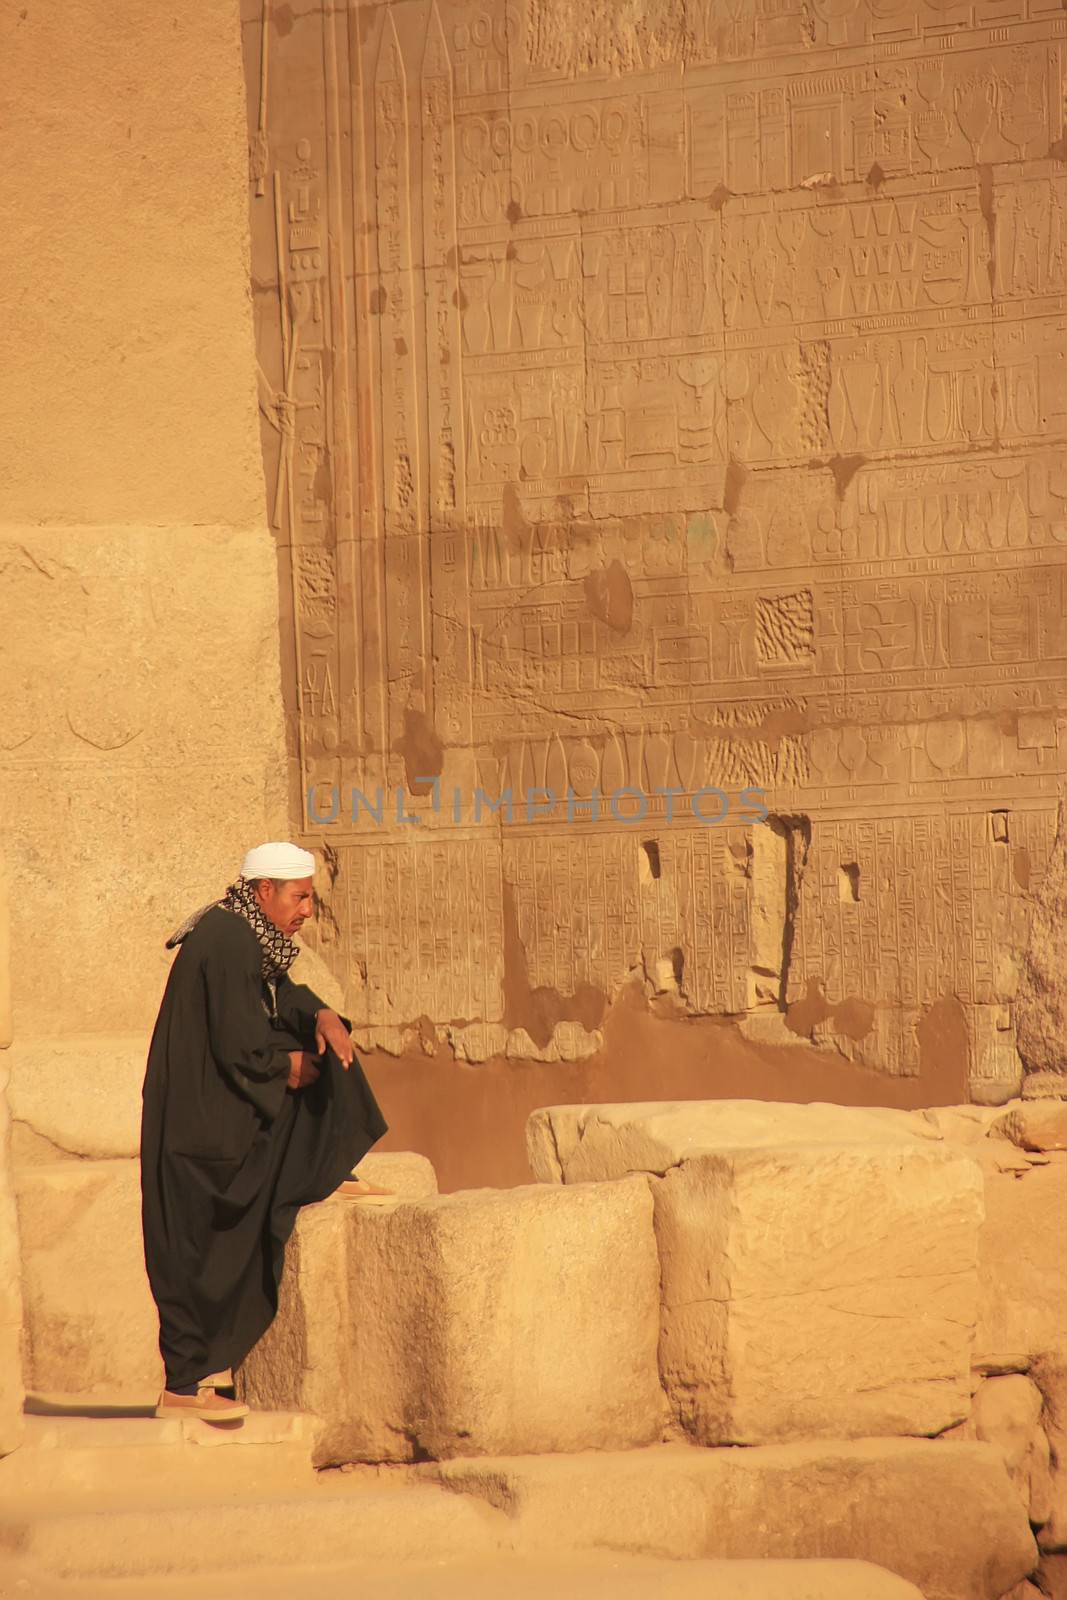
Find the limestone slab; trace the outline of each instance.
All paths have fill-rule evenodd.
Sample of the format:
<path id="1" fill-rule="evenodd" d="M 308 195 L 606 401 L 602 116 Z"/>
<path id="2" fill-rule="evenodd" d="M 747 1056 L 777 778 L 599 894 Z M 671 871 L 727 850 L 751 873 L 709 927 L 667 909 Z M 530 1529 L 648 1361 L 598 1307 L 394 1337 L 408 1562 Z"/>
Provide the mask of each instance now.
<path id="1" fill-rule="evenodd" d="M 452 1461 L 418 1468 L 419 1473 L 509 1511 L 525 1549 L 558 1551 L 593 1546 L 676 1558 L 838 1558 L 870 1561 L 915 1584 L 927 1600 L 997 1600 L 1036 1566 L 1037 1550 L 1018 1496 L 1013 1493 L 1000 1452 L 987 1444 L 931 1440 L 870 1439 L 707 1450 L 668 1445 L 644 1451 L 560 1457 Z"/>
<path id="2" fill-rule="evenodd" d="M 158 1389 L 163 1382 L 158 1346 L 158 1320 L 145 1273 L 140 1225 L 139 1163 L 131 1160 L 69 1161 L 20 1169 L 16 1174 L 16 1196 L 22 1247 L 27 1387 L 81 1393 L 103 1388 Z"/>
<path id="3" fill-rule="evenodd" d="M 1061 800 L 1058 810 L 1056 834 L 1047 869 L 1032 896 L 1029 934 L 1022 962 L 1015 1007 L 1018 1048 L 1030 1078 L 1030 1087 L 1057 1097 L 1067 1088 L 1067 1000 L 1063 985 L 1067 907 L 1067 809 Z"/>
<path id="4" fill-rule="evenodd" d="M 22 1351 L 23 1323 L 23 1291 L 20 1266 L 19 1225 L 14 1198 L 8 1101 L 7 1051 L 0 1051 L 0 1457 L 12 1451 L 21 1443 L 24 1427 L 22 1413 L 24 1386 Z M 3 929 L 0 923 L 0 966 L 4 961 Z"/>
<path id="5" fill-rule="evenodd" d="M 1041 1420 L 1050 1456 L 1051 1474 L 1048 1513 L 1038 1536 L 1043 1552 L 1067 1552 L 1067 1341 L 1060 1348 L 1043 1353 L 1035 1361 L 1031 1370 L 1031 1376 L 1043 1399 Z"/>
<path id="6" fill-rule="evenodd" d="M 11 1109 L 19 1140 L 20 1164 L 37 1155 L 37 1161 L 84 1157 L 103 1159 L 137 1156 L 139 1146 L 141 1099 L 148 1043 L 145 1033 L 127 1033 L 111 1035 L 69 1035 L 55 1039 L 19 1040 L 9 1052 L 11 1065 Z"/>
<path id="7" fill-rule="evenodd" d="M 932 1434 L 963 1419 L 970 1405 L 969 1368 L 977 1305 L 977 1251 L 982 1202 L 981 1173 L 969 1158 L 919 1140 L 871 1145 L 756 1147 L 691 1158 L 654 1183 L 656 1232 L 662 1272 L 661 1372 L 679 1421 L 701 1444 L 758 1443 L 779 1439 L 876 1434 Z"/>
<path id="8" fill-rule="evenodd" d="M 38 1410 L 26 1417 L 23 1445 L 15 1456 L 0 1465 L 0 1503 L 10 1505 L 27 1496 L 108 1494 L 115 1502 L 137 1503 L 149 1485 L 155 1492 L 186 1497 L 207 1491 L 251 1498 L 258 1492 L 315 1488 L 311 1459 L 314 1425 L 312 1417 L 256 1411 L 238 1427 L 223 1428 L 195 1419 L 156 1419 L 147 1405 L 140 1415 L 133 1414 L 126 1391 L 126 1415 L 118 1402 L 110 1415 L 80 1415 L 93 1407 L 82 1397 L 69 1399 L 64 1410 L 54 1402 L 50 1415 Z M 35 1395 L 30 1402 L 38 1408 L 47 1403 Z"/>
<path id="9" fill-rule="evenodd" d="M 854 1142 L 869 1144 L 921 1140 L 936 1141 L 941 1134 L 922 1114 L 879 1107 L 849 1107 L 819 1102 L 799 1103 L 725 1099 L 717 1101 L 661 1102 L 546 1107 L 533 1113 L 527 1122 L 527 1151 L 532 1170 L 541 1182 L 580 1182 L 619 1177 L 633 1171 L 660 1173 L 691 1157 L 725 1148 Z"/>
<path id="10" fill-rule="evenodd" d="M 165 1498 L 156 1488 L 125 1504 L 97 1496 L 42 1496 L 0 1510 L 0 1556 L 20 1557 L 35 1569 L 64 1578 L 137 1578 L 170 1575 L 205 1575 L 244 1569 L 261 1570 L 306 1563 L 311 1555 L 326 1552 L 334 1562 L 412 1561 L 486 1557 L 507 1546 L 510 1531 L 504 1519 L 473 1500 L 464 1502 L 429 1486 L 359 1490 L 352 1495 L 299 1485 L 285 1493 L 276 1489 L 242 1499 L 221 1492 L 212 1496 Z"/>
<path id="11" fill-rule="evenodd" d="M 371 1208 L 333 1204 L 301 1217 L 287 1269 L 279 1318 L 242 1369 L 244 1389 L 254 1402 L 317 1411 L 325 1425 L 315 1454 L 318 1461 L 400 1461 L 511 1449 L 557 1451 L 640 1445 L 658 1437 L 667 1417 L 657 1371 L 659 1270 L 652 1224 L 652 1200 L 644 1180 L 599 1185 L 470 1191 Z"/>
<path id="12" fill-rule="evenodd" d="M 985 1218 L 980 1235 L 980 1306 L 975 1345 L 976 1355 L 991 1357 L 1036 1356 L 1063 1348 L 1067 1313 L 1067 1267 L 1061 1242 L 1067 1235 L 1067 1155 L 1052 1152 L 1045 1165 L 1027 1167 L 1021 1174 L 984 1169 Z"/>
<path id="13" fill-rule="evenodd" d="M 1067 1151 L 1067 1101 L 1049 1098 L 1019 1101 L 994 1122 L 990 1130 L 991 1134 L 1003 1136 L 1026 1151 Z"/>

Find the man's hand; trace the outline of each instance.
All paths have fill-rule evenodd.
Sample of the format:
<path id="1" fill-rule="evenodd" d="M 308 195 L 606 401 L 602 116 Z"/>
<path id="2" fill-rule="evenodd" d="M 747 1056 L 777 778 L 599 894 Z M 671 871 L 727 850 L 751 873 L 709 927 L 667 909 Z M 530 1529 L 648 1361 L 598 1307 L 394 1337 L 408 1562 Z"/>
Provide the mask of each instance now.
<path id="1" fill-rule="evenodd" d="M 309 1053 L 301 1051 L 289 1051 L 289 1056 L 291 1067 L 287 1082 L 289 1088 L 296 1090 L 313 1084 L 319 1078 L 319 1070 L 314 1064 L 313 1058 Z"/>
<path id="2" fill-rule="evenodd" d="M 325 1008 L 316 1013 L 316 1048 L 321 1055 L 327 1047 L 331 1047 L 346 1070 L 350 1067 L 354 1055 L 350 1034 L 339 1015 L 335 1011 Z"/>

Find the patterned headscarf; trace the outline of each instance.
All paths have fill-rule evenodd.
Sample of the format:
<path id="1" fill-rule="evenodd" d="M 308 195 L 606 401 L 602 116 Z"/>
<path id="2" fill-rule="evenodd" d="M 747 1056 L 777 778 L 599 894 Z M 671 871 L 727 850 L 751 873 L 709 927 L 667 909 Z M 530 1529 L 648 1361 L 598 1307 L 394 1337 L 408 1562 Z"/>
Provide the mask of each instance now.
<path id="1" fill-rule="evenodd" d="M 206 904 L 191 915 L 166 941 L 165 948 L 172 949 L 183 941 L 206 913 L 216 905 L 241 917 L 250 925 L 260 945 L 262 954 L 261 970 L 263 978 L 271 984 L 287 972 L 299 954 L 299 947 L 264 914 L 255 897 L 252 881 L 239 876 L 221 899 Z"/>

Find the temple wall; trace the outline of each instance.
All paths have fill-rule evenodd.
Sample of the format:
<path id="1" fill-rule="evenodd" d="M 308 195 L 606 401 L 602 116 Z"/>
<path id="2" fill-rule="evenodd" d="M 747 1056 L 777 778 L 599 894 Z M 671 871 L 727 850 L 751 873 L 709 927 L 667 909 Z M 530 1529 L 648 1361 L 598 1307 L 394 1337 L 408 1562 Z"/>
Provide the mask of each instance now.
<path id="1" fill-rule="evenodd" d="M 23 1375 L 21 1353 L 23 1313 L 19 1252 L 19 1239 L 11 1170 L 10 1120 L 7 1093 L 9 1075 L 7 1063 L 10 1043 L 9 966 L 10 957 L 7 883 L 3 860 L 0 856 L 0 1456 L 10 1452 L 22 1441 Z"/>
<path id="2" fill-rule="evenodd" d="M 4 442 L 4 492 L 0 515 L 0 813 L 11 892 L 12 1103 L 17 1123 L 20 1094 L 39 1088 L 32 1062 L 62 1051 L 68 1077 L 53 1086 L 60 1103 L 81 1105 L 91 1148 L 93 1104 L 139 1105 L 140 1072 L 169 961 L 162 943 L 178 919 L 222 889 L 247 845 L 284 828 L 284 756 L 277 643 L 277 563 L 265 516 L 256 420 L 239 27 L 235 5 L 217 0 L 175 10 L 147 0 L 72 0 L 62 6 L 6 7 L 0 19 L 0 118 L 5 130 L 7 200 L 0 256 L 9 312 L 0 327 L 0 437 Z"/>
<path id="3" fill-rule="evenodd" d="M 243 0 L 260 406 L 270 517 L 282 555 L 291 806 L 308 844 L 331 846 L 318 948 L 343 983 L 363 1044 L 427 1059 L 426 1092 L 452 1062 L 597 1063 L 595 1097 L 618 1095 L 603 1031 L 628 983 L 684 1023 L 731 1016 L 759 1049 L 794 1047 L 799 1097 L 815 1055 L 889 1084 L 911 1083 L 921 1104 L 924 1061 L 947 1064 L 972 1098 L 998 1102 L 1021 1083 L 1012 1006 L 1032 891 L 1048 859 L 1063 769 L 1065 478 L 1055 453 L 1067 424 L 1064 341 L 1062 18 L 1046 0 L 954 3 L 650 0 L 641 7 L 559 0 L 402 0 L 337 8 Z M 588 800 L 626 788 L 654 795 L 644 816 L 589 816 Z M 711 787 L 730 797 L 720 826 L 696 820 L 693 797 Z M 475 786 L 514 794 L 514 816 L 473 809 Z M 669 1040 L 647 1067 L 650 1093 L 673 1056 Z M 351 818 L 354 787 L 383 809 Z M 526 816 L 548 788 L 556 813 Z"/>

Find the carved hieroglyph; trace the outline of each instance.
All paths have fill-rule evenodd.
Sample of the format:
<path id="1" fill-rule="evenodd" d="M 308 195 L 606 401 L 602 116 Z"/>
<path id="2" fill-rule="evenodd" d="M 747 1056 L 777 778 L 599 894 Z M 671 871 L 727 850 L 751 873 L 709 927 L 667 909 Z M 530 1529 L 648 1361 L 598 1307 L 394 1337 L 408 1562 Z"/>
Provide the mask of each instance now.
<path id="1" fill-rule="evenodd" d="M 915 1074 L 932 1009 L 962 1030 L 974 1095 L 1000 1098 L 1019 1082 L 1011 1007 L 1029 889 L 1044 869 L 1060 777 L 1067 634 L 1067 474 L 1057 453 L 1067 424 L 1062 10 L 1050 0 L 650 0 L 639 8 L 594 0 L 410 0 L 331 7 L 243 0 L 260 397 L 270 513 L 284 556 L 295 799 L 309 842 L 331 845 L 323 933 L 367 1037 L 393 1044 L 421 1019 L 465 1051 L 584 1049 L 627 973 L 641 966 L 697 1013 L 753 1013 L 889 1073 Z M 772 824 L 700 825 L 688 797 L 705 786 L 764 789 Z M 573 792 L 575 819 L 471 814 L 476 788 Z M 518 1032 L 503 978 L 509 940 L 531 989 L 554 993 L 558 1029 Z M 679 792 L 652 800 L 642 823 L 591 818 L 580 801 L 624 787 Z M 383 818 L 349 814 L 353 786 L 372 798 L 383 786 Z M 395 788 L 418 824 L 396 819 Z"/>

